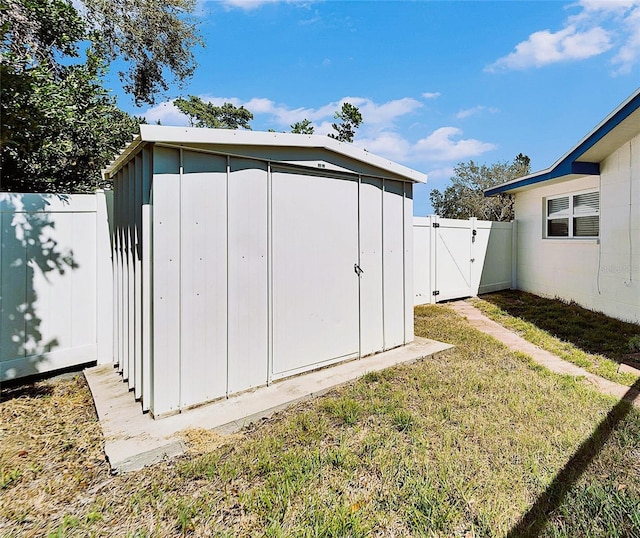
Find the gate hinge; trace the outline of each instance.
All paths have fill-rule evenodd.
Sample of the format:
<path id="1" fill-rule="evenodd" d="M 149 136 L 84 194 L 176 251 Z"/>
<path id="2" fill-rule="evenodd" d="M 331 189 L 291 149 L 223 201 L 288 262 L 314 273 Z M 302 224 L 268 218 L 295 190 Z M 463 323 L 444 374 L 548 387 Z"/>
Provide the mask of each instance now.
<path id="1" fill-rule="evenodd" d="M 432 292 L 432 295 L 435 296 L 439 295 L 441 293 L 437 290 L 436 290 Z"/>
<path id="2" fill-rule="evenodd" d="M 433 225 L 434 228 L 436 228 L 440 227 L 440 224 L 436 222 L 434 222 Z"/>

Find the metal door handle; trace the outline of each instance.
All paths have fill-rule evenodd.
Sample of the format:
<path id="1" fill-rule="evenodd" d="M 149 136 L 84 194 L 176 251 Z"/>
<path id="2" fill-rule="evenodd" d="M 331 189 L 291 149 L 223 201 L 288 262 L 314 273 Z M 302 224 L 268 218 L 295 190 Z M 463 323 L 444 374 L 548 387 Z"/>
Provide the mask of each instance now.
<path id="1" fill-rule="evenodd" d="M 354 264 L 354 269 L 355 273 L 359 276 L 364 272 L 362 268 L 357 264 Z"/>

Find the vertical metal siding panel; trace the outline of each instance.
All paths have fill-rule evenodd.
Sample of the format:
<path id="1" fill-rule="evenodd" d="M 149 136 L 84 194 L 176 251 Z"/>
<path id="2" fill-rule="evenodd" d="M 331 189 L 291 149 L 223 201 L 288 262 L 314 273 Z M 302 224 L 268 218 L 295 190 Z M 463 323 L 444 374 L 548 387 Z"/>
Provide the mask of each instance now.
<path id="1" fill-rule="evenodd" d="M 121 189 L 122 211 L 122 226 L 121 230 L 122 246 L 122 336 L 121 355 L 122 363 L 121 367 L 124 381 L 128 381 L 129 375 L 129 279 L 129 220 L 128 216 L 129 206 L 128 202 L 129 196 L 129 188 L 128 165 L 123 170 Z"/>
<path id="2" fill-rule="evenodd" d="M 135 174 L 134 193 L 135 240 L 134 247 L 134 284 L 135 294 L 134 333 L 135 337 L 134 344 L 134 359 L 135 363 L 134 372 L 134 394 L 136 399 L 140 399 L 142 394 L 142 378 L 143 374 L 142 367 L 142 259 L 141 255 L 142 241 L 141 235 L 142 221 L 142 154 L 138 153 L 135 158 L 134 176 Z"/>
<path id="3" fill-rule="evenodd" d="M 120 185 L 120 227 L 119 231 L 120 243 L 120 258 L 121 262 L 120 279 L 120 354 L 120 372 L 124 375 L 125 366 L 127 359 L 128 342 L 126 338 L 126 306 L 128 302 L 127 297 L 127 284 L 126 233 L 126 168 L 121 170 Z"/>
<path id="4" fill-rule="evenodd" d="M 163 148 L 155 146 L 154 150 L 153 201 L 152 223 L 153 235 L 153 266 L 152 270 L 153 288 L 153 347 L 152 368 L 153 372 L 152 391 L 150 410 L 156 416 L 178 411 L 180 404 L 180 226 L 180 188 L 179 155 L 177 150 Z"/>
<path id="5" fill-rule="evenodd" d="M 128 354 L 129 368 L 128 383 L 129 389 L 133 389 L 135 385 L 135 342 L 137 336 L 135 332 L 135 301 L 136 297 L 135 280 L 135 205 L 135 164 L 133 160 L 128 163 L 128 183 L 127 213 L 128 233 L 128 248 L 127 252 L 128 258 L 128 339 L 129 349 Z"/>
<path id="6" fill-rule="evenodd" d="M 273 177 L 271 163 L 268 163 L 267 180 L 267 250 L 268 254 L 267 267 L 267 300 L 268 306 L 267 319 L 268 323 L 267 334 L 267 383 L 270 384 L 273 380 L 273 336 L 274 332 L 273 319 L 273 243 L 273 206 L 272 197 L 273 193 L 272 182 Z"/>
<path id="7" fill-rule="evenodd" d="M 148 411 L 151 405 L 152 391 L 153 322 L 152 314 L 153 310 L 152 296 L 153 292 L 152 273 L 153 255 L 152 246 L 153 234 L 152 225 L 153 219 L 150 195 L 152 172 L 152 149 L 148 145 L 143 149 L 142 174 L 142 310 L 142 411 Z"/>
<path id="8" fill-rule="evenodd" d="M 229 186 L 228 222 L 229 267 L 228 322 L 228 392 L 233 393 L 265 384 L 267 380 L 268 337 L 267 240 L 267 163 L 242 159 L 231 159 L 231 170 Z"/>
<path id="9" fill-rule="evenodd" d="M 363 272 L 360 278 L 360 300 L 361 354 L 364 356 L 382 350 L 384 346 L 383 331 L 383 277 L 382 264 L 383 260 L 382 251 L 382 180 L 378 179 L 363 177 L 360 186 L 360 266 Z"/>
<path id="10" fill-rule="evenodd" d="M 121 240 L 120 235 L 120 226 L 121 212 L 120 208 L 121 202 L 121 175 L 119 171 L 114 178 L 114 223 L 113 238 L 114 274 L 114 361 L 118 366 L 118 371 L 121 372 L 121 366 L 122 362 L 121 353 L 121 343 L 122 339 L 121 330 L 121 308 L 122 286 Z"/>
<path id="11" fill-rule="evenodd" d="M 112 271 L 112 298 L 113 302 L 112 335 L 113 359 L 114 367 L 118 362 L 118 273 L 117 240 L 118 197 L 117 196 L 117 176 L 114 176 L 112 181 L 113 197 L 112 213 L 113 223 L 112 227 L 110 227 L 111 239 Z"/>
<path id="12" fill-rule="evenodd" d="M 119 216 L 118 237 L 119 249 L 118 247 L 119 267 L 119 302 L 118 306 L 119 340 L 118 346 L 119 350 L 119 373 L 123 373 L 126 355 L 125 352 L 125 300 L 126 296 L 125 263 L 125 238 L 124 234 L 125 226 L 125 184 L 124 169 L 118 173 L 119 197 Z"/>
<path id="13" fill-rule="evenodd" d="M 181 407 L 190 406 L 224 396 L 227 392 L 227 162 L 225 157 L 185 151 L 183 155 L 181 239 L 182 243 L 181 304 L 182 309 L 181 332 Z"/>
<path id="14" fill-rule="evenodd" d="M 96 224 L 96 262 L 97 266 L 96 281 L 96 289 L 97 315 L 96 320 L 97 342 L 97 358 L 98 364 L 112 363 L 114 359 L 113 344 L 113 334 L 114 330 L 113 321 L 114 314 L 113 263 L 112 239 L 110 227 L 113 223 L 113 191 L 97 191 Z"/>
<path id="15" fill-rule="evenodd" d="M 142 247 L 142 297 L 143 301 L 142 308 L 142 386 L 141 391 L 142 407 L 143 411 L 148 411 L 150 407 L 152 391 L 151 385 L 152 379 L 152 356 L 153 322 L 151 315 L 153 306 L 152 301 L 152 283 L 151 279 L 152 269 L 152 259 L 153 259 L 151 247 L 152 241 L 152 206 L 147 204 L 142 206 L 142 236 L 143 240 Z"/>
<path id="16" fill-rule="evenodd" d="M 404 247 L 403 243 L 404 227 L 404 190 L 402 182 L 385 180 L 383 198 L 383 238 L 384 250 L 383 254 L 384 274 L 384 337 L 386 350 L 404 344 L 404 320 Z"/>
<path id="17" fill-rule="evenodd" d="M 358 181 L 280 171 L 274 171 L 272 175 L 273 306 L 273 373 L 275 377 L 315 368 L 326 362 L 349 356 L 357 356 L 359 349 L 358 281 L 354 266 L 358 259 Z"/>
<path id="18" fill-rule="evenodd" d="M 413 251 L 413 187 L 411 183 L 405 183 L 404 186 L 404 286 L 404 305 L 405 313 L 404 317 L 405 329 L 405 343 L 414 341 L 414 320 L 413 307 L 414 301 L 413 266 L 414 268 Z"/>

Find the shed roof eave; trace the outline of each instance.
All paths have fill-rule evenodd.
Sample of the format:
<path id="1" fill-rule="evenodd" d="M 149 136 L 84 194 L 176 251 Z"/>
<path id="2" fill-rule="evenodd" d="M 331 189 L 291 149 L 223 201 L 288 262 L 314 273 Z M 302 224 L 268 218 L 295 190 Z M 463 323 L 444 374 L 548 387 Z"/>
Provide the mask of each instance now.
<path id="1" fill-rule="evenodd" d="M 144 144 L 141 134 L 139 134 L 134 136 L 132 141 L 125 147 L 121 151 L 109 164 L 106 168 L 102 170 L 102 175 L 104 179 L 111 179 L 117 171 L 128 158 L 133 153 L 137 152 L 138 148 Z"/>
<path id="2" fill-rule="evenodd" d="M 238 130 L 164 126 L 142 124 L 140 127 L 139 144 L 131 150 L 131 143 L 108 167 L 105 172 L 109 178 L 113 174 L 133 151 L 142 143 L 202 144 L 219 145 L 235 145 L 273 147 L 314 148 L 322 149 L 351 158 L 402 177 L 414 183 L 424 183 L 428 180 L 425 174 L 371 153 L 350 143 L 340 142 L 327 136 Z"/>

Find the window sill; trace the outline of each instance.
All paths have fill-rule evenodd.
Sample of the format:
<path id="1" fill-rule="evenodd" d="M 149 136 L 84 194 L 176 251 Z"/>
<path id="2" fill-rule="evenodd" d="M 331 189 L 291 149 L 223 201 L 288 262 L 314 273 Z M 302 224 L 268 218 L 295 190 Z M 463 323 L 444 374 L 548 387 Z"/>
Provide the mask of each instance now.
<path id="1" fill-rule="evenodd" d="M 575 238 L 563 237 L 543 237 L 543 241 L 556 242 L 564 242 L 562 243 L 573 242 L 583 244 L 600 244 L 600 238 L 581 238 L 573 237 Z"/>

